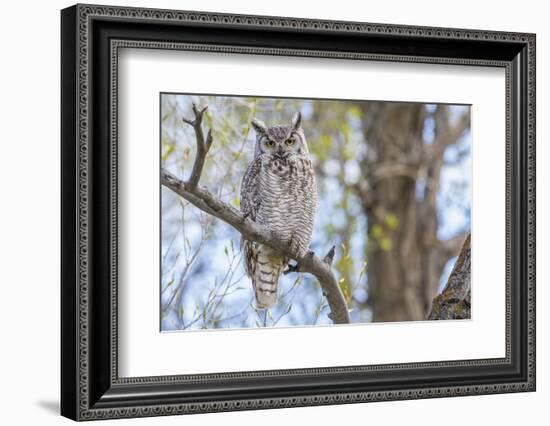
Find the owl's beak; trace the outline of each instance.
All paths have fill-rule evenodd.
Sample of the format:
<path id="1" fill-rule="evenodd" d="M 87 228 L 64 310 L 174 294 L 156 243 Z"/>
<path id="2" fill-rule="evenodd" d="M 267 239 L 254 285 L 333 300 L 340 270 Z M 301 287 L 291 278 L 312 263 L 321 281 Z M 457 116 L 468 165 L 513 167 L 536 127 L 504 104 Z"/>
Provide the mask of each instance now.
<path id="1" fill-rule="evenodd" d="M 277 149 L 276 153 L 275 153 L 277 157 L 283 158 L 284 154 L 284 150 L 283 150 L 282 146 L 279 146 Z"/>

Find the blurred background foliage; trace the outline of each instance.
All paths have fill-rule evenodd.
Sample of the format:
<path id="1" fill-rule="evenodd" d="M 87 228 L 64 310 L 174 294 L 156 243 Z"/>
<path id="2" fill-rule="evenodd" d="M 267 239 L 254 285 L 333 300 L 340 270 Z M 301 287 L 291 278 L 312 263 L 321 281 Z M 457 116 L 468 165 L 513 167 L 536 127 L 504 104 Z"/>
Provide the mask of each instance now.
<path id="1" fill-rule="evenodd" d="M 162 94 L 161 99 L 161 159 L 164 167 L 182 179 L 187 178 L 196 153 L 193 130 L 182 121 L 182 117 L 192 117 L 191 103 L 209 107 L 203 123 L 212 130 L 214 142 L 208 156 L 200 183 L 226 202 L 238 207 L 241 179 L 254 153 L 255 135 L 249 123 L 256 116 L 268 124 L 288 123 L 298 109 L 303 114 L 303 125 L 317 177 L 318 205 L 311 249 L 322 256 L 335 244 L 337 249 L 333 267 L 349 306 L 353 322 L 422 320 L 426 318 L 432 299 L 445 283 L 470 225 L 471 181 L 471 159 L 470 110 L 468 106 L 370 101 L 341 101 Z M 330 324 L 328 305 L 316 280 L 308 275 L 290 274 L 281 278 L 278 305 L 266 312 L 255 310 L 252 286 L 244 271 L 240 249 L 240 235 L 228 225 L 202 212 L 162 186 L 161 262 L 161 330 L 176 330 Z"/>

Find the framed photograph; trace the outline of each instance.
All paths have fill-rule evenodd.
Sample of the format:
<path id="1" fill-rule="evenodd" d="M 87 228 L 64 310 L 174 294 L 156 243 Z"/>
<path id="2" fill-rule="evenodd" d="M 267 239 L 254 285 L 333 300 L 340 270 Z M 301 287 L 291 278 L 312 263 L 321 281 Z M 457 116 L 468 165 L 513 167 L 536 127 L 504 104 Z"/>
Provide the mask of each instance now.
<path id="1" fill-rule="evenodd" d="M 61 11 L 62 87 L 62 306 L 61 414 L 75 420 L 133 417 L 529 391 L 535 391 L 535 34 L 530 34 L 86 5 L 76 5 Z"/>

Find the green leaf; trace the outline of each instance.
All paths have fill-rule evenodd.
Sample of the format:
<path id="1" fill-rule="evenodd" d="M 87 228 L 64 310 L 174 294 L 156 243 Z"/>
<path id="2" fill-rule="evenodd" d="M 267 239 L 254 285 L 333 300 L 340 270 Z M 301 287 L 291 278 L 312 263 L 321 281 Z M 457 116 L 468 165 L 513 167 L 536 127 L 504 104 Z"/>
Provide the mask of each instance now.
<path id="1" fill-rule="evenodd" d="M 385 217 L 385 221 L 387 226 L 390 230 L 394 230 L 398 228 L 399 224 L 399 220 L 396 215 L 392 213 L 388 213 Z"/>
<path id="2" fill-rule="evenodd" d="M 371 231 L 374 238 L 379 239 L 383 236 L 384 232 L 382 226 L 377 224 L 373 226 Z"/>
<path id="3" fill-rule="evenodd" d="M 185 147 L 183 151 L 183 160 L 187 160 L 189 158 L 191 149 L 189 148 L 191 147 Z"/>
<path id="4" fill-rule="evenodd" d="M 390 238 L 384 237 L 386 238 L 381 239 L 379 243 L 382 250 L 386 252 L 391 250 L 392 248 L 392 242 Z"/>
<path id="5" fill-rule="evenodd" d="M 164 163 L 175 150 L 175 144 L 173 145 L 168 145 L 168 146 L 162 156 L 162 160 Z"/>
<path id="6" fill-rule="evenodd" d="M 362 112 L 360 108 L 356 106 L 354 106 L 349 109 L 349 114 L 353 117 L 357 118 L 361 118 L 362 114 Z"/>
<path id="7" fill-rule="evenodd" d="M 354 157 L 354 153 L 351 148 L 347 145 L 341 150 L 342 156 L 345 160 L 352 160 Z"/>
<path id="8" fill-rule="evenodd" d="M 347 122 L 343 122 L 341 127 L 342 133 L 344 137 L 344 142 L 347 142 L 348 138 L 349 140 L 350 132 L 350 127 L 348 123 Z"/>

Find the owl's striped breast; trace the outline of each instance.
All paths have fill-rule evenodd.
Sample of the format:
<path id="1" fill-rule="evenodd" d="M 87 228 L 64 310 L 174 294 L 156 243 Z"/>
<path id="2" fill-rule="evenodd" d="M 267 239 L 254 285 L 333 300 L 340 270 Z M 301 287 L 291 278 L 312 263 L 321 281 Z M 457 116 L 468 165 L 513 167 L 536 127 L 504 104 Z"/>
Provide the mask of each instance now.
<path id="1" fill-rule="evenodd" d="M 293 156 L 288 159 L 283 159 L 270 156 L 262 160 L 262 170 L 259 176 L 259 185 L 260 203 L 256 220 L 277 232 L 282 237 L 290 241 L 297 252 L 303 255 L 307 252 L 312 235 L 317 196 L 314 172 L 310 160 L 300 156 Z"/>

